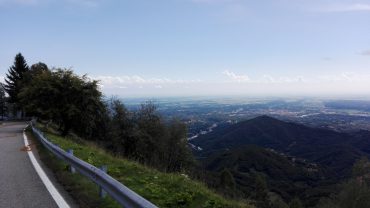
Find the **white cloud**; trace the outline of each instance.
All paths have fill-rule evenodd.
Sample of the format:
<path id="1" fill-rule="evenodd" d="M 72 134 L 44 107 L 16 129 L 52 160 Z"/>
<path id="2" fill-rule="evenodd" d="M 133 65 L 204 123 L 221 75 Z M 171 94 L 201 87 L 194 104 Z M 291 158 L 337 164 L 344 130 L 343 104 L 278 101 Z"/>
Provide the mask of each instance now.
<path id="1" fill-rule="evenodd" d="M 370 82 L 370 74 L 360 74 L 349 72 L 344 72 L 340 74 L 322 75 L 317 78 L 321 81 L 328 82 L 366 82 Z"/>
<path id="2" fill-rule="evenodd" d="M 246 75 L 241 75 L 235 74 L 235 73 L 228 70 L 225 70 L 222 74 L 226 75 L 229 79 L 229 80 L 240 83 L 249 83 L 260 84 L 279 83 L 290 83 L 305 82 L 306 80 L 301 76 L 290 77 L 286 76 L 282 76 L 276 77 L 269 75 L 264 75 L 260 78 L 257 78 L 253 79 Z"/>
<path id="3" fill-rule="evenodd" d="M 165 78 L 146 78 L 136 75 L 132 75 L 134 76 L 92 76 L 89 78 L 96 80 L 100 80 L 100 84 L 104 86 L 104 88 L 116 88 L 125 89 L 130 87 L 128 86 L 133 86 L 142 87 L 145 85 L 150 85 L 154 87 L 155 88 L 163 88 L 162 84 L 163 85 L 172 84 L 190 84 L 194 83 L 201 82 L 200 80 L 183 80 L 179 79 L 177 80 Z"/>
<path id="4" fill-rule="evenodd" d="M 370 12 L 370 4 L 360 3 L 355 3 L 353 4 L 335 4 L 320 8 L 321 9 L 317 9 L 317 11 L 324 12 L 361 12 L 359 11 L 366 12 Z"/>
<path id="5" fill-rule="evenodd" d="M 246 75 L 238 75 L 233 72 L 229 71 L 230 70 L 226 70 L 223 72 L 221 73 L 227 76 L 227 77 L 233 81 L 240 82 L 246 82 L 250 81 L 250 78 Z"/>
<path id="6" fill-rule="evenodd" d="M 214 95 L 289 95 L 318 95 L 323 94 L 330 95 L 339 94 L 370 93 L 370 74 L 346 72 L 335 74 L 323 74 L 313 75 L 305 77 L 301 76 L 273 76 L 268 74 L 255 77 L 250 77 L 246 75 L 237 74 L 229 70 L 227 70 L 222 73 L 227 80 L 222 79 L 216 80 L 186 80 L 162 78 L 150 78 L 137 75 L 129 76 L 98 76 L 89 78 L 101 80 L 101 88 L 104 93 L 109 94 L 131 96 L 169 96 Z"/>
<path id="7" fill-rule="evenodd" d="M 286 76 L 274 77 L 270 75 L 263 75 L 262 79 L 256 81 L 256 82 L 263 83 L 293 83 L 302 82 L 306 82 L 306 80 L 301 76 L 290 77 Z"/>
<path id="8" fill-rule="evenodd" d="M 224 79 L 194 80 L 172 79 L 160 77 L 146 77 L 137 75 L 125 76 L 101 76 L 89 77 L 92 79 L 101 80 L 100 85 L 103 92 L 108 95 L 141 96 L 181 96 L 204 95 L 298 95 L 314 95 L 355 94 L 370 93 L 370 74 L 362 73 L 345 72 L 336 74 L 324 74 L 301 76 L 297 76 L 271 75 L 267 74 L 254 77 L 250 77 L 245 74 L 238 74 L 226 69 L 222 74 Z"/>

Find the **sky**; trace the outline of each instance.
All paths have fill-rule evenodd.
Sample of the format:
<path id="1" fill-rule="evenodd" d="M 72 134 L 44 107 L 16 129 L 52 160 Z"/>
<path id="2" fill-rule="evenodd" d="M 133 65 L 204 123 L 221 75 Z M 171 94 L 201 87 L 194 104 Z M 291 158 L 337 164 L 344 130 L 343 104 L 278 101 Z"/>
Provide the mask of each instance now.
<path id="1" fill-rule="evenodd" d="M 251 96 L 359 96 L 370 95 L 370 0 L 199 0 L 0 0 L 0 75 L 4 77 L 16 54 L 20 52 L 24 55 L 29 65 L 39 62 L 44 62 L 50 67 L 73 69 L 79 75 L 87 74 L 90 78 L 100 80 L 100 86 L 105 95 L 113 95 L 125 97 L 188 96 L 216 96 L 220 95 Z"/>

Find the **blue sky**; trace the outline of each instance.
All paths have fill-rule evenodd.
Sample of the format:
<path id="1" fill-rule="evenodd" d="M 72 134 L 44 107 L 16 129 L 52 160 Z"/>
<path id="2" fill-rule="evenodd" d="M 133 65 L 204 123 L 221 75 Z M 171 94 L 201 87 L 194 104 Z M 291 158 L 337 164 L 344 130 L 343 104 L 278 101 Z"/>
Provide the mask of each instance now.
<path id="1" fill-rule="evenodd" d="M 289 95 L 370 95 L 370 0 L 263 0 L 259 1 L 243 0 L 0 0 L 0 72 L 4 75 L 11 64 L 16 53 L 22 52 L 29 64 L 41 61 L 47 63 L 49 66 L 71 68 L 78 74 L 87 74 L 92 78 L 101 80 L 102 90 L 106 95 L 133 96 L 179 96 L 202 95 L 274 95 L 278 96 Z"/>

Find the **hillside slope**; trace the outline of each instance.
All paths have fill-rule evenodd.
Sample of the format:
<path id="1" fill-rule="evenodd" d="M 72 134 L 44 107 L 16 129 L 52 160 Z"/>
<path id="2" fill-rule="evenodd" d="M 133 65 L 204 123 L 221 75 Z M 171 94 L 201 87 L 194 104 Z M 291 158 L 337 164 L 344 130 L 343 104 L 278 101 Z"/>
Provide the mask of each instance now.
<path id="1" fill-rule="evenodd" d="M 63 149 L 73 149 L 75 156 L 96 166 L 107 165 L 108 169 L 108 174 L 110 175 L 137 193 L 160 207 L 236 207 L 243 207 L 248 208 L 253 206 L 248 205 L 246 201 L 242 202 L 226 199 L 210 190 L 204 185 L 198 182 L 192 180 L 183 174 L 177 174 L 163 173 L 135 162 L 113 156 L 95 145 L 87 142 L 66 137 L 62 137 L 49 132 L 45 135 L 54 143 L 57 144 Z M 72 175 L 67 171 L 66 166 L 49 153 L 44 147 L 43 157 L 46 164 L 52 167 L 57 177 L 61 182 L 72 194 L 81 205 L 83 207 L 121 207 L 108 198 L 103 201 L 98 201 L 96 185 L 89 182 L 77 174 Z"/>
<path id="2" fill-rule="evenodd" d="M 252 198 L 255 188 L 255 179 L 257 175 L 263 175 L 267 182 L 270 191 L 280 196 L 288 202 L 296 196 L 298 196 L 312 206 L 323 196 L 328 196 L 330 193 L 328 185 L 334 183 L 328 176 L 329 174 L 326 169 L 312 163 L 305 162 L 305 161 L 283 155 L 271 150 L 252 145 L 249 145 L 218 152 L 211 155 L 203 161 L 204 166 L 207 170 L 218 173 L 226 168 L 231 172 L 234 177 L 238 189 Z"/>
<path id="3" fill-rule="evenodd" d="M 207 135 L 203 135 L 191 141 L 195 145 L 201 147 L 204 151 L 197 153 L 205 157 L 213 152 L 251 144 L 266 148 L 270 148 L 283 153 L 306 159 L 310 161 L 330 168 L 335 172 L 337 177 L 347 176 L 350 172 L 349 168 L 359 158 L 366 153 L 353 144 L 353 136 L 345 133 L 340 133 L 324 129 L 313 128 L 298 124 L 281 121 L 267 116 L 261 116 L 228 127 L 223 129 L 217 129 Z M 357 140 L 356 144 L 363 144 L 364 138 Z"/>

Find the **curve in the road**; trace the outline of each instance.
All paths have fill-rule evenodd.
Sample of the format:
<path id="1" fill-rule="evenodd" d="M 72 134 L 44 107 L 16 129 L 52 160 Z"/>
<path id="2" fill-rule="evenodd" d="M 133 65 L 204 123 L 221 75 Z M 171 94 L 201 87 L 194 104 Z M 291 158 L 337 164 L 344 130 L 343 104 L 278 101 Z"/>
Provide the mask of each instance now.
<path id="1" fill-rule="evenodd" d="M 68 208 L 68 205 L 52 184 L 38 163 L 31 151 L 26 151 L 28 154 L 19 149 L 26 144 L 22 143 L 27 141 L 26 145 L 28 145 L 28 141 L 23 136 L 23 131 L 26 126 L 25 122 L 15 122 L 13 123 L 6 123 L 0 126 L 0 207 L 19 208 L 36 208 L 45 207 L 50 208 L 59 207 Z M 52 187 L 51 186 L 55 188 L 49 194 L 48 187 Z M 43 180 L 48 182 L 44 185 Z M 55 201 L 53 196 L 57 196 Z M 33 164 L 36 164 L 34 168 Z"/>

